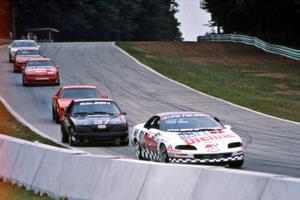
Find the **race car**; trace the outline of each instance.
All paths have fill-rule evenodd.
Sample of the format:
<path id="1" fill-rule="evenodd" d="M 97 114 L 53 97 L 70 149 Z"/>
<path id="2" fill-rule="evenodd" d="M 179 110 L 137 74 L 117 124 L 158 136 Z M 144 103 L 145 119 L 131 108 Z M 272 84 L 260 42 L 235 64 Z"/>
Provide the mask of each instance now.
<path id="1" fill-rule="evenodd" d="M 57 93 L 53 96 L 52 105 L 52 119 L 58 123 L 62 121 L 64 116 L 64 112 L 65 108 L 69 105 L 72 100 L 79 99 L 103 98 L 108 98 L 107 95 L 103 94 L 100 93 L 96 86 L 81 86 L 77 85 L 72 86 L 64 86 L 59 89 Z"/>
<path id="2" fill-rule="evenodd" d="M 198 112 L 169 112 L 167 113 L 160 113 L 153 116 L 145 123 L 139 124 L 135 126 L 130 134 L 130 143 L 134 146 L 136 159 L 144 159 L 162 162 L 198 164 L 205 163 L 220 163 L 233 168 L 238 168 L 242 167 L 244 160 L 244 147 L 241 138 L 230 129 L 232 128 L 228 125 L 223 126 L 216 117 L 214 118 L 206 114 Z"/>
<path id="3" fill-rule="evenodd" d="M 24 68 L 22 68 L 22 78 L 23 86 L 27 86 L 30 84 L 50 84 L 59 85 L 60 83 L 59 72 L 59 68 L 58 66 L 54 64 L 52 60 L 48 58 L 36 58 L 32 59 L 29 59 L 26 64 Z"/>
<path id="4" fill-rule="evenodd" d="M 14 59 L 16 51 L 20 48 L 35 48 L 39 49 L 41 47 L 33 40 L 16 40 L 12 42 L 11 45 L 8 46 L 9 50 L 9 62 L 12 63 L 14 62 Z"/>
<path id="5" fill-rule="evenodd" d="M 26 62 L 30 59 L 33 58 L 42 58 L 44 57 L 40 50 L 36 48 L 21 48 L 16 51 L 15 56 L 13 67 L 13 71 L 16 72 L 21 72 L 23 67 L 25 67 Z"/>
<path id="6" fill-rule="evenodd" d="M 71 146 L 77 145 L 83 142 L 89 141 L 90 142 L 94 142 L 98 141 L 103 142 L 114 142 L 115 144 L 128 145 L 128 125 L 125 117 L 126 113 L 122 112 L 121 111 L 115 102 L 109 99 L 78 99 L 72 101 L 65 111 L 65 116 L 61 124 L 61 141 L 66 144 L 68 141 Z"/>

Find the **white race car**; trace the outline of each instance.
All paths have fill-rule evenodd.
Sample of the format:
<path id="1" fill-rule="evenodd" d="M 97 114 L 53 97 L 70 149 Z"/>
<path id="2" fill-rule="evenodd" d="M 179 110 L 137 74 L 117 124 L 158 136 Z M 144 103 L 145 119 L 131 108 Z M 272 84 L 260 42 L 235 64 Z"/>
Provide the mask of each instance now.
<path id="1" fill-rule="evenodd" d="M 228 125 L 223 126 L 217 118 L 213 118 L 209 115 L 198 112 L 169 112 L 167 113 L 160 113 L 152 117 L 145 123 L 136 125 L 130 134 L 130 141 L 134 147 L 135 151 L 135 157 L 142 160 L 144 159 L 162 162 L 183 163 L 188 163 L 192 164 L 201 163 L 221 163 L 228 164 L 229 167 L 236 168 L 242 167 L 244 160 L 244 147 L 241 138 L 230 129 L 232 128 Z"/>
<path id="2" fill-rule="evenodd" d="M 33 40 L 16 40 L 12 42 L 11 45 L 8 46 L 9 50 L 9 62 L 12 63 L 14 62 L 15 55 L 18 49 L 23 48 L 27 48 L 38 49 L 41 47 Z"/>

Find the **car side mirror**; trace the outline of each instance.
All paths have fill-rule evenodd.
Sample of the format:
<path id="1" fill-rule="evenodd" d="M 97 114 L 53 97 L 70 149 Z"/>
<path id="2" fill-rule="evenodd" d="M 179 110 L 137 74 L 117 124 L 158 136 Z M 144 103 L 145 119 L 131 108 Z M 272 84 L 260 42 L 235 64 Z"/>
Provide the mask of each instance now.
<path id="1" fill-rule="evenodd" d="M 220 120 L 216 117 L 214 117 L 215 120 L 220 123 Z"/>
<path id="2" fill-rule="evenodd" d="M 231 126 L 229 125 L 224 125 L 224 128 L 230 130 L 231 130 Z"/>

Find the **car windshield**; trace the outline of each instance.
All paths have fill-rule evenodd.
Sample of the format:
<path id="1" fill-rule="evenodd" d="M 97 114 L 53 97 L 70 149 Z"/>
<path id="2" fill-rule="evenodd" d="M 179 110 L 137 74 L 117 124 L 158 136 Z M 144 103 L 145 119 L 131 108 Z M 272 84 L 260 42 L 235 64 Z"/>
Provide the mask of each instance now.
<path id="1" fill-rule="evenodd" d="M 23 41 L 21 42 L 14 42 L 12 45 L 12 47 L 37 47 L 36 43 L 31 41 Z"/>
<path id="2" fill-rule="evenodd" d="M 65 89 L 63 90 L 60 98 L 63 99 L 79 99 L 96 98 L 100 98 L 100 97 L 96 89 L 94 88 L 71 88 L 69 89 Z"/>
<path id="3" fill-rule="evenodd" d="M 31 56 L 41 56 L 41 52 L 38 50 L 20 50 L 17 52 L 17 56 L 27 57 L 28 55 L 28 57 Z"/>
<path id="4" fill-rule="evenodd" d="M 27 62 L 26 67 L 27 68 L 35 68 L 39 67 L 39 68 L 43 67 L 41 68 L 52 68 L 54 67 L 54 63 L 50 60 L 33 60 L 35 61 L 31 61 Z"/>
<path id="5" fill-rule="evenodd" d="M 161 121 L 160 125 L 160 129 L 163 131 L 171 132 L 186 131 L 193 131 L 217 129 L 221 129 L 223 128 L 221 124 L 219 123 L 214 119 L 209 116 L 182 116 L 180 117 L 168 118 Z"/>
<path id="6" fill-rule="evenodd" d="M 75 103 L 73 109 L 72 113 L 73 115 L 84 114 L 110 114 L 114 115 L 118 113 L 120 113 L 120 111 L 116 105 L 115 103 L 107 101 L 92 101 L 90 102 L 81 102 Z"/>

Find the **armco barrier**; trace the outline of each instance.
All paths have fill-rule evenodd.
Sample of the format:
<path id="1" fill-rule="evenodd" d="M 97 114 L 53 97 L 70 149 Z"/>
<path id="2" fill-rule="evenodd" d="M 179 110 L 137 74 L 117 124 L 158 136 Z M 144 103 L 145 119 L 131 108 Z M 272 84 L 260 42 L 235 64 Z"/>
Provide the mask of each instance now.
<path id="1" fill-rule="evenodd" d="M 71 150 L 63 149 L 35 143 L 28 142 L 6 136 L 0 135 L 0 176 L 21 185 L 25 185 L 27 189 L 32 189 L 37 192 L 46 193 L 55 198 L 82 199 L 103 199 L 114 200 L 123 199 L 134 200 L 139 199 L 146 200 L 150 199 L 175 200 L 189 199 L 206 200 L 228 199 L 233 200 L 259 200 L 263 199 L 268 200 L 281 200 L 298 199 L 300 196 L 300 179 L 262 173 L 249 172 L 241 170 L 226 169 L 221 167 L 198 166 L 153 163 L 153 162 L 130 160 L 113 156 L 100 156 L 85 154 Z"/>
<path id="2" fill-rule="evenodd" d="M 258 38 L 244 35 L 232 34 L 219 34 L 221 35 L 213 34 L 209 34 L 211 35 L 199 36 L 198 36 L 197 40 L 200 41 L 207 41 L 228 42 L 237 42 L 255 46 L 256 47 L 268 52 L 284 56 L 292 59 L 299 60 L 300 60 L 300 50 L 298 50 L 279 45 L 270 44 L 259 39 Z"/>

